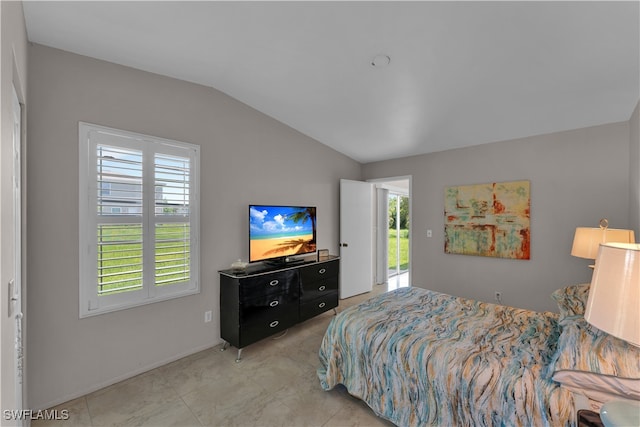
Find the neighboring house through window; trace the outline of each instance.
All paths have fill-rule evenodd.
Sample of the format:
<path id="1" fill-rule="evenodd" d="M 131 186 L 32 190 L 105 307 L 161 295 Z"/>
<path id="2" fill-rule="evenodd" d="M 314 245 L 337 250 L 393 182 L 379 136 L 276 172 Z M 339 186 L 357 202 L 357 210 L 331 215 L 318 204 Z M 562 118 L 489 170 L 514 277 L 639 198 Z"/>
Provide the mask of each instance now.
<path id="1" fill-rule="evenodd" d="M 84 317 L 191 294 L 199 293 L 199 146 L 80 122 L 79 127 L 80 178 L 80 316 Z"/>

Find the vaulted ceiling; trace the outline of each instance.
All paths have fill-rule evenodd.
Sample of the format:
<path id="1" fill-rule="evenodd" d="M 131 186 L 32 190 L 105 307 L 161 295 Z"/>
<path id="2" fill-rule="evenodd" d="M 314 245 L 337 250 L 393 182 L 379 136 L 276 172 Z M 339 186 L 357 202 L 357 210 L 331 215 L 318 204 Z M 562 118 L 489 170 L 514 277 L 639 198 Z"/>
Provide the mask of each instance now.
<path id="1" fill-rule="evenodd" d="M 216 88 L 233 97 L 362 163 L 627 120 L 640 97 L 640 2 L 482 2 L 381 1 L 329 2 L 227 2 L 199 1 L 85 2 L 27 1 L 23 3 L 29 41 Z"/>

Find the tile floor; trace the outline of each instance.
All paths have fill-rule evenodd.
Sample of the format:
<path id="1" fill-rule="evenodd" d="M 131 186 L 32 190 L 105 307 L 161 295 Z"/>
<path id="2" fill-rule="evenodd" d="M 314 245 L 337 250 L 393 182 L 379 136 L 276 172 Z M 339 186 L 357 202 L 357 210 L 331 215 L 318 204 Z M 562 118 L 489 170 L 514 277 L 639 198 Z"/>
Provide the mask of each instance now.
<path id="1" fill-rule="evenodd" d="M 221 352 L 221 345 L 195 354 L 53 408 L 59 410 L 68 409 L 70 417 L 65 421 L 34 421 L 31 426 L 38 427 L 59 425 L 64 427 L 79 426 L 265 426 L 393 426 L 388 422 L 379 418 L 361 401 L 349 395 L 345 388 L 340 386 L 328 392 L 322 390 L 315 372 L 319 365 L 317 352 L 329 321 L 333 318 L 333 310 L 291 328 L 284 335 L 269 338 L 244 348 L 240 364 L 235 362 L 237 350 L 233 347 Z M 397 287 L 399 282 L 394 279 L 387 285 L 375 285 L 373 292 L 340 301 L 338 311 L 362 301 L 374 295 Z"/>

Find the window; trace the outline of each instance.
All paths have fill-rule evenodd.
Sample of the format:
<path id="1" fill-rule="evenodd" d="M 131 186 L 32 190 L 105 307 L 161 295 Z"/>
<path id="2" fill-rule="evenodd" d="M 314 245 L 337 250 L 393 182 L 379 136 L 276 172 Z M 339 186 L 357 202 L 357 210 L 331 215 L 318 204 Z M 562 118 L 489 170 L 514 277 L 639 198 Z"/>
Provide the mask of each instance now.
<path id="1" fill-rule="evenodd" d="M 200 292 L 199 291 L 199 146 L 104 127 L 80 122 L 79 127 L 80 189 L 80 318 Z"/>

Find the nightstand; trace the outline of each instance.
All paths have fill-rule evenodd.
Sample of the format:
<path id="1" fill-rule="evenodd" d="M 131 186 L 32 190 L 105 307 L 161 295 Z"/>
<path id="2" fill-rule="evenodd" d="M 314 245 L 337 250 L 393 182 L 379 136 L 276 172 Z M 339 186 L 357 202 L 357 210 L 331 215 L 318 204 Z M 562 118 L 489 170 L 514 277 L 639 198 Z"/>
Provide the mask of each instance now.
<path id="1" fill-rule="evenodd" d="M 584 410 L 578 410 L 577 414 L 578 418 L 578 427 L 605 427 L 601 420 L 600 415 L 596 412 L 589 410 L 582 409 Z"/>

